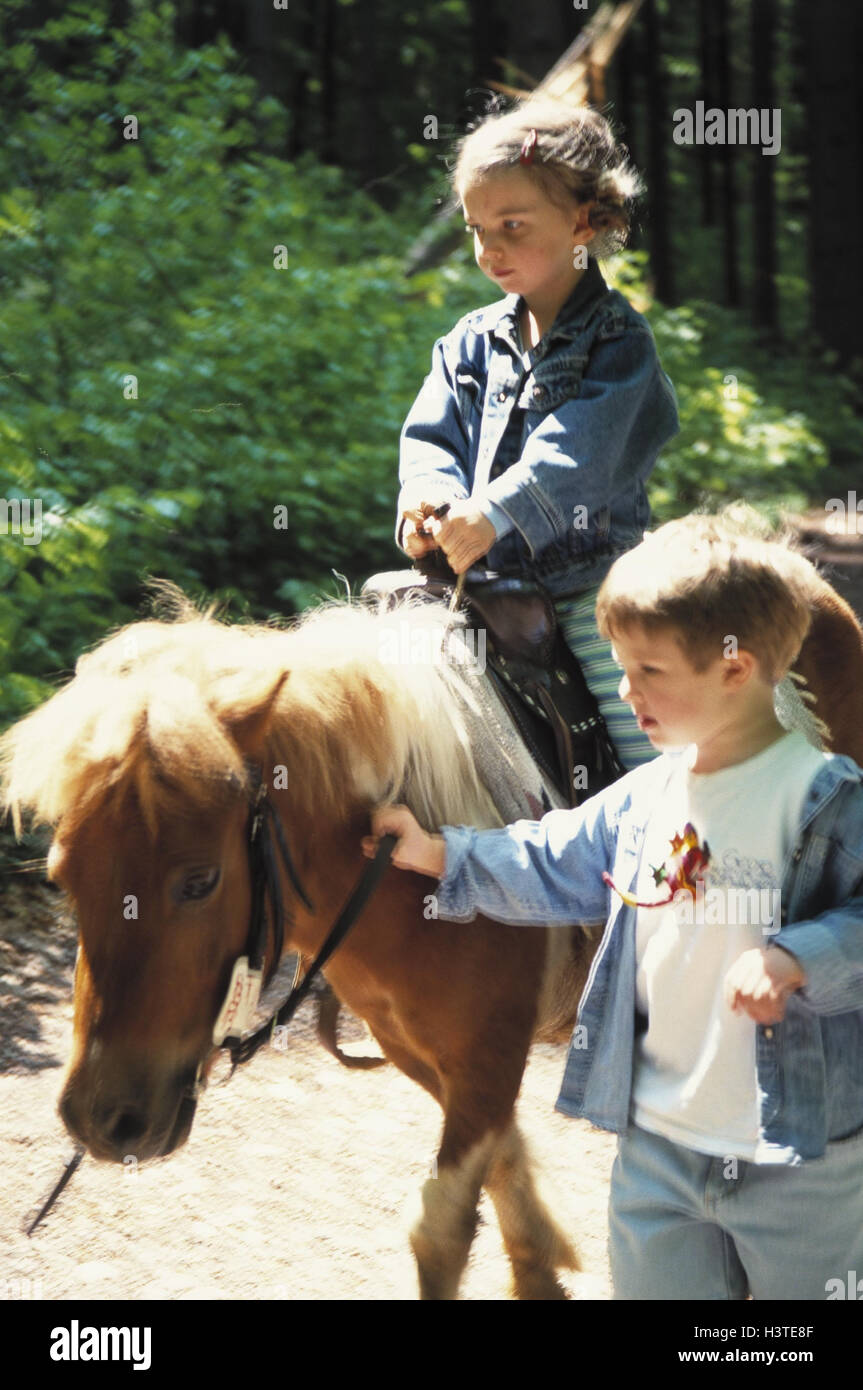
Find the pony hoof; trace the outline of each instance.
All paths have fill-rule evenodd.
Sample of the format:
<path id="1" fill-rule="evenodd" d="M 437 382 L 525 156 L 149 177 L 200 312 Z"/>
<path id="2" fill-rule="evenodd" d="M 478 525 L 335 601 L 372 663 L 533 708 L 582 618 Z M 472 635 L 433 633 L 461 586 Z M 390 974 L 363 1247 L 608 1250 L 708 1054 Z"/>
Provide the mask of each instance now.
<path id="1" fill-rule="evenodd" d="M 515 1274 L 513 1281 L 513 1297 L 520 1301 L 571 1301 L 571 1295 L 553 1272 L 536 1270 L 531 1272 L 520 1272 Z"/>

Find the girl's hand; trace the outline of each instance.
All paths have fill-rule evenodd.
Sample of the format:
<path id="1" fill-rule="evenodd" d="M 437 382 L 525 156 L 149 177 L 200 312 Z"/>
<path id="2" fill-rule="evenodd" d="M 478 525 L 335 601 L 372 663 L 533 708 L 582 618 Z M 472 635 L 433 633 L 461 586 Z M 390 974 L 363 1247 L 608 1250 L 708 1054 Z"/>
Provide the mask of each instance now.
<path id="1" fill-rule="evenodd" d="M 806 975 L 796 958 L 781 948 L 767 950 L 756 948 L 743 953 L 730 968 L 725 979 L 725 999 L 734 1012 L 743 1012 L 760 1024 L 778 1023 L 785 1017 L 787 998 L 806 983 Z"/>
<path id="2" fill-rule="evenodd" d="M 469 501 L 459 501 L 452 504 L 447 515 L 441 519 L 432 518 L 426 522 L 426 528 L 435 538 L 436 543 L 443 550 L 452 569 L 457 574 L 461 574 L 490 550 L 496 538 L 496 531 L 490 520 Z"/>
<path id="3" fill-rule="evenodd" d="M 442 878 L 445 870 L 445 841 L 443 836 L 429 834 L 422 829 L 409 809 L 402 805 L 389 805 L 376 809 L 371 816 L 372 835 L 362 839 L 361 843 L 364 854 L 372 859 L 377 850 L 380 837 L 393 833 L 400 838 L 393 852 L 391 862 L 397 867 L 428 875 L 437 879 Z"/>
<path id="4" fill-rule="evenodd" d="M 425 520 L 434 512 L 434 504 L 422 502 L 419 508 L 403 511 L 403 520 L 401 546 L 412 559 L 417 559 L 437 548 L 437 541 L 428 531 L 422 532 L 418 531 L 418 527 L 423 527 Z"/>

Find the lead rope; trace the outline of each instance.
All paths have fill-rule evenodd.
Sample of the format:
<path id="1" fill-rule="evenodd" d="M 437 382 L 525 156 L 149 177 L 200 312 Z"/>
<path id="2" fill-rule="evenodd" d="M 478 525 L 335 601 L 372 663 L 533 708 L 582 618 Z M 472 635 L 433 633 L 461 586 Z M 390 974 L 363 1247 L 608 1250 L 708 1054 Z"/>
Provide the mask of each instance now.
<path id="1" fill-rule="evenodd" d="M 232 1064 L 231 1076 L 236 1068 L 250 1060 L 263 1045 L 271 1040 L 276 1027 L 286 1025 L 308 994 L 316 977 L 354 925 L 388 866 L 398 837 L 392 834 L 381 837 L 374 859 L 366 868 L 351 893 L 318 953 L 300 983 L 290 993 L 277 1012 L 254 1033 L 243 1039 L 226 1038 L 220 1046 L 229 1051 Z"/>
<path id="2" fill-rule="evenodd" d="M 77 1147 L 71 1157 L 67 1162 L 64 1171 L 35 1217 L 29 1225 L 24 1228 L 29 1238 L 51 1209 L 72 1177 L 79 1166 L 85 1154 L 85 1148 Z"/>

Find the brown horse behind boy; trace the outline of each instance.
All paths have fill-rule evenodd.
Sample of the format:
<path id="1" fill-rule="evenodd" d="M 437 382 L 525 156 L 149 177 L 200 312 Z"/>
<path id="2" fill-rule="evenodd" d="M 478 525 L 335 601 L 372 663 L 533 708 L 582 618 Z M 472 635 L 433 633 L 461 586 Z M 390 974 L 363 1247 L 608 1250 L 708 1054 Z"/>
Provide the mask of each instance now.
<path id="1" fill-rule="evenodd" d="M 501 823 L 474 765 L 461 709 L 466 674 L 432 662 L 384 663 L 378 657 L 381 630 L 393 617 L 359 605 L 332 605 L 287 630 L 222 624 L 178 598 L 174 621 L 134 623 L 79 660 L 74 680 L 3 738 L 4 796 L 18 827 L 25 810 L 55 828 L 48 873 L 68 891 L 77 912 L 81 941 L 75 977 L 74 1043 L 59 1107 L 68 1130 L 98 1158 L 165 1155 L 184 1142 L 193 1123 L 197 1077 L 213 1059 L 213 1029 L 235 960 L 244 951 L 252 900 L 245 830 L 256 774 L 262 776 L 312 911 L 285 877 L 286 948 L 313 955 L 366 863 L 360 847 L 372 807 L 391 798 L 406 802 L 428 829 L 443 823 Z M 455 1298 L 475 1230 L 480 1189 L 485 1186 L 495 1205 L 519 1298 L 566 1297 L 555 1270 L 577 1266 L 575 1252 L 538 1197 L 513 1111 L 531 1040 L 567 1037 L 597 939 L 582 928 L 528 931 L 479 918 L 469 927 L 428 919 L 428 879 L 390 870 L 325 973 L 338 994 L 368 1024 L 387 1057 L 439 1101 L 445 1118 L 435 1173 L 422 1189 L 422 1214 L 411 1234 L 423 1298 Z M 863 634 L 852 613 L 823 581 L 813 579 L 815 621 L 800 662 L 837 748 L 863 762 Z M 435 604 L 401 610 L 434 633 L 449 619 Z M 270 976 L 277 963 L 272 934 L 265 968 Z"/>

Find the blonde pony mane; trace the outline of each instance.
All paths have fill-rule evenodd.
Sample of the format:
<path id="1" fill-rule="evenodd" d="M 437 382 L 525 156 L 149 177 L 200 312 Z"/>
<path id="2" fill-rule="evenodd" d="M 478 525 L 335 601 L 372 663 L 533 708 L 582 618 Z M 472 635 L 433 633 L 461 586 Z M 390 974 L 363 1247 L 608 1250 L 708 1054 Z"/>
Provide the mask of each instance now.
<path id="1" fill-rule="evenodd" d="M 249 773 L 242 746 L 243 732 L 256 724 L 265 748 L 263 778 L 270 785 L 276 768 L 286 768 L 290 812 L 301 817 L 342 819 L 353 810 L 391 799 L 405 801 L 428 829 L 449 822 L 496 826 L 502 822 L 475 770 L 462 711 L 474 678 L 434 656 L 449 615 L 437 605 L 408 603 L 391 612 L 345 602 L 329 603 L 288 627 L 225 623 L 193 606 L 177 589 L 163 587 L 173 611 L 167 619 L 142 621 L 123 628 L 78 660 L 74 678 L 48 701 L 8 731 L 0 741 L 0 804 L 10 811 L 17 834 L 27 811 L 38 821 L 70 831 L 113 799 L 134 792 L 152 834 L 164 813 L 186 805 L 205 811 L 248 785 Z M 397 657 L 406 629 L 411 635 L 409 660 Z"/>

